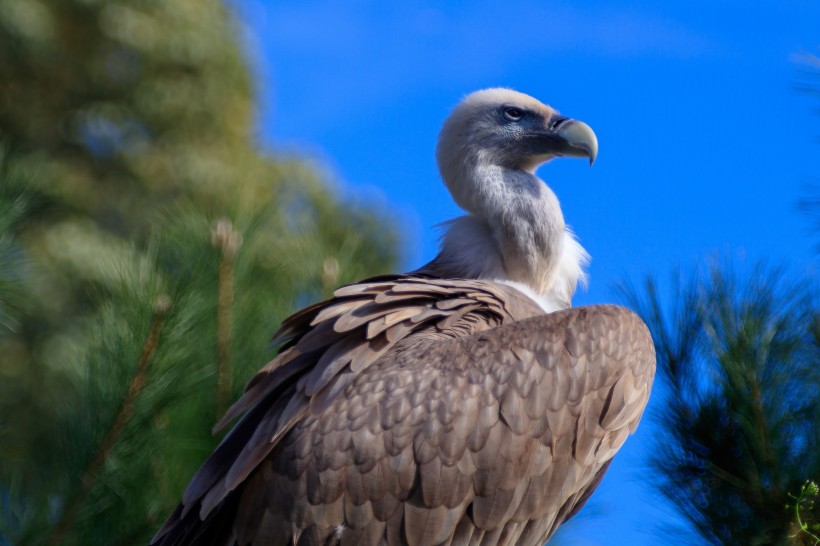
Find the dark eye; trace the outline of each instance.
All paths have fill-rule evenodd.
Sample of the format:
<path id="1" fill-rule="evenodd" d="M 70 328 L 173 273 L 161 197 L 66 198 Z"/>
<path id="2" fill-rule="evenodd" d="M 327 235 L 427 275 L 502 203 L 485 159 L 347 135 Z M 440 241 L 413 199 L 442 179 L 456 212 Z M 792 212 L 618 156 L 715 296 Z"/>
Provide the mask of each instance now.
<path id="1" fill-rule="evenodd" d="M 519 121 L 524 117 L 525 113 L 522 109 L 515 107 L 506 107 L 503 112 L 505 118 L 510 121 Z"/>

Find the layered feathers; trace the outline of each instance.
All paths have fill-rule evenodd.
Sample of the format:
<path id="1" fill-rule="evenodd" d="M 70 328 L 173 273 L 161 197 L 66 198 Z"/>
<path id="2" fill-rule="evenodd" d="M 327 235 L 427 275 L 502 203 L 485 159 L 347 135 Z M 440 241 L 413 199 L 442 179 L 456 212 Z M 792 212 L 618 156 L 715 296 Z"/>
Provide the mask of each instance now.
<path id="1" fill-rule="evenodd" d="M 649 393 L 655 365 L 650 336 L 634 313 L 614 306 L 594 306 L 545 315 L 539 306 L 510 287 L 491 282 L 442 280 L 420 276 L 394 276 L 341 288 L 333 298 L 298 313 L 284 322 L 279 334 L 287 343 L 278 357 L 258 373 L 229 414 L 246 413 L 192 480 L 181 505 L 155 539 L 154 544 L 205 544 L 199 536 L 224 545 L 349 544 L 542 544 L 565 518 L 574 512 L 639 419 Z"/>

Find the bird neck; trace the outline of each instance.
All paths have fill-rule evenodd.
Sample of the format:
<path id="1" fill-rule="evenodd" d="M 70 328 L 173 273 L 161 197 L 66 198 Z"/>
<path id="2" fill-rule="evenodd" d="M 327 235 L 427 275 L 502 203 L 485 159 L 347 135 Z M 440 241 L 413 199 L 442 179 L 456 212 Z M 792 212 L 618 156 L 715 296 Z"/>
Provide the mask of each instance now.
<path id="1" fill-rule="evenodd" d="M 441 252 L 434 262 L 447 276 L 500 280 L 520 284 L 539 295 L 548 295 L 554 286 L 565 244 L 566 228 L 558 200 L 550 188 L 531 172 L 498 166 L 479 161 L 461 163 L 455 172 L 442 169 L 442 173 L 457 202 L 471 214 L 449 222 L 442 240 Z"/>

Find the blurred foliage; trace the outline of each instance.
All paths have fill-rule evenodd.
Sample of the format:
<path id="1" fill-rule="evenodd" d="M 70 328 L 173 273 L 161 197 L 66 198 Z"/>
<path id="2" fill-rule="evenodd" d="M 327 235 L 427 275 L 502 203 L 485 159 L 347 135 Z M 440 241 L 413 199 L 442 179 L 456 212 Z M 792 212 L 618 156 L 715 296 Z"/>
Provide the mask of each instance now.
<path id="1" fill-rule="evenodd" d="M 264 350 L 270 335 L 284 315 L 344 283 L 394 268 L 397 242 L 384 217 L 338 198 L 314 169 L 300 161 L 261 154 L 253 140 L 254 99 L 251 79 L 239 45 L 240 29 L 226 6 L 216 0 L 0 0 L 0 281 L 0 544 L 145 544 L 177 502 L 191 474 L 216 443 L 209 431 L 223 405 L 237 397 L 246 379 L 272 356 Z"/>
<path id="2" fill-rule="evenodd" d="M 695 527 L 706 544 L 743 545 L 813 544 L 807 534 L 798 532 L 793 500 L 807 480 L 820 478 L 820 308 L 816 283 L 809 279 L 789 279 L 781 272 L 758 266 L 744 279 L 728 266 L 715 265 L 704 279 L 677 274 L 671 281 L 677 290 L 664 306 L 655 281 L 649 278 L 643 291 L 632 288 L 624 290 L 627 301 L 638 311 L 650 327 L 656 345 L 659 374 L 669 394 L 660 415 L 661 426 L 650 479 Z M 812 524 L 820 522 L 820 507 L 803 503 L 802 518 Z"/>

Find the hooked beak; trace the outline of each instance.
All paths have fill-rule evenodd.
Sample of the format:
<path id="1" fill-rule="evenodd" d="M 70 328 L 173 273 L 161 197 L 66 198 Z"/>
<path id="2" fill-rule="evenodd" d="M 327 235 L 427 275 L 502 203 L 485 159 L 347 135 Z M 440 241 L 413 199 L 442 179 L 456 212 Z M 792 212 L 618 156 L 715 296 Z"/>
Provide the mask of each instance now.
<path id="1" fill-rule="evenodd" d="M 555 114 L 550 120 L 544 136 L 550 152 L 558 156 L 579 157 L 587 157 L 591 166 L 597 157 L 598 147 L 597 137 L 591 128 L 583 122 Z"/>
<path id="2" fill-rule="evenodd" d="M 556 131 L 556 135 L 563 139 L 566 144 L 564 155 L 575 157 L 589 157 L 590 167 L 597 157 L 598 147 L 597 137 L 591 128 L 583 122 L 570 119 L 559 125 Z"/>

